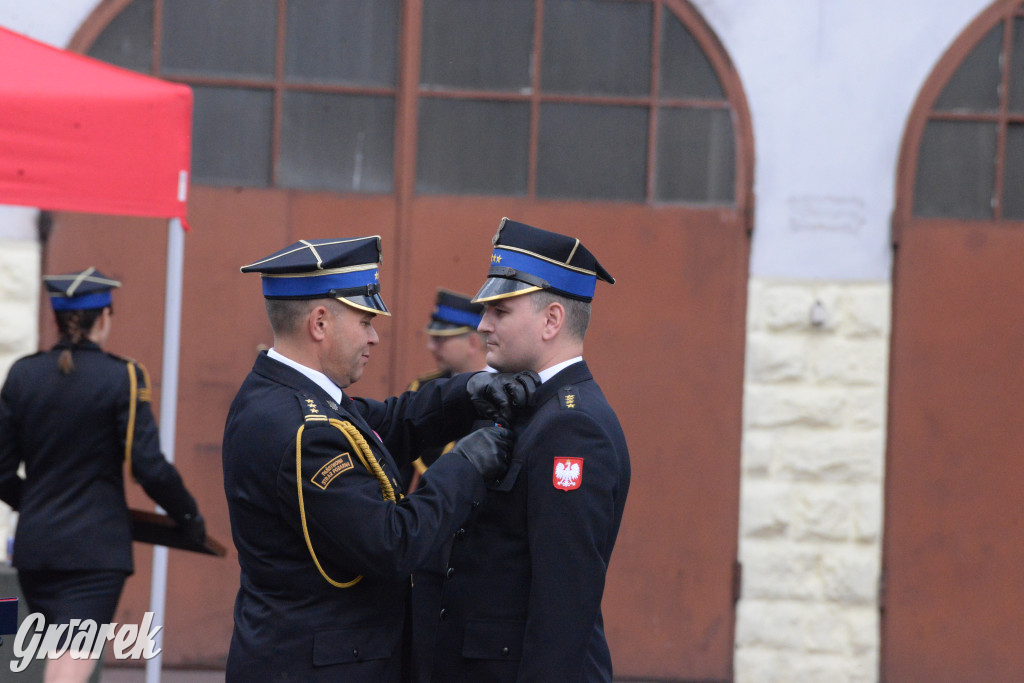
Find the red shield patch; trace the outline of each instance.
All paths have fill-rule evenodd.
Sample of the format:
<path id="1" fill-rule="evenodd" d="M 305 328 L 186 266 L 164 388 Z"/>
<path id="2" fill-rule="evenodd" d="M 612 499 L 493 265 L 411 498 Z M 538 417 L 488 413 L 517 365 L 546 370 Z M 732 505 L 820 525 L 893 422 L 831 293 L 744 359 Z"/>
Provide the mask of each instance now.
<path id="1" fill-rule="evenodd" d="M 580 488 L 582 482 L 583 458 L 575 458 L 567 457 L 554 459 L 553 484 L 556 489 L 568 491 Z"/>

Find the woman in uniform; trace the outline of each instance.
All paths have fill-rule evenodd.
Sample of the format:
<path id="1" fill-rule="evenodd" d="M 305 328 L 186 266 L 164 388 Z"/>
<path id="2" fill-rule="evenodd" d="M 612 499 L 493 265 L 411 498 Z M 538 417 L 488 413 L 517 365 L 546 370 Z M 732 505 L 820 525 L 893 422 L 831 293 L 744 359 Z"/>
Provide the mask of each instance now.
<path id="1" fill-rule="evenodd" d="M 205 540 L 205 523 L 176 469 L 159 451 L 158 432 L 150 404 L 150 381 L 144 368 L 136 362 L 102 351 L 111 329 L 112 292 L 120 283 L 91 268 L 79 273 L 44 277 L 61 340 L 51 349 L 22 358 L 12 366 L 0 394 L 0 498 L 19 512 L 13 559 L 30 613 L 42 613 L 48 625 L 88 619 L 99 625 L 111 622 L 126 578 L 132 573 L 132 522 L 124 492 L 124 469 L 129 469 L 133 477 L 195 543 Z M 86 681 L 96 661 L 71 658 L 69 652 L 47 664 L 46 680 Z"/>

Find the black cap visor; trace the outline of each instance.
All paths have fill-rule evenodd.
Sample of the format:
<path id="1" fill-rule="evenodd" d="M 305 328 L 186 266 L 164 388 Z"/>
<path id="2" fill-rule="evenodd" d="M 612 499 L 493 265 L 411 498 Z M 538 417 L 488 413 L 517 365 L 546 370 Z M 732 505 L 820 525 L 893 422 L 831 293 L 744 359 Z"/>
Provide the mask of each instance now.
<path id="1" fill-rule="evenodd" d="M 485 303 L 493 301 L 531 293 L 542 289 L 542 287 L 518 280 L 501 277 L 490 277 L 485 282 L 472 301 L 476 303 Z"/>
<path id="2" fill-rule="evenodd" d="M 334 297 L 339 301 L 359 310 L 391 317 L 391 315 L 387 307 L 378 293 L 370 294 L 353 294 Z"/>

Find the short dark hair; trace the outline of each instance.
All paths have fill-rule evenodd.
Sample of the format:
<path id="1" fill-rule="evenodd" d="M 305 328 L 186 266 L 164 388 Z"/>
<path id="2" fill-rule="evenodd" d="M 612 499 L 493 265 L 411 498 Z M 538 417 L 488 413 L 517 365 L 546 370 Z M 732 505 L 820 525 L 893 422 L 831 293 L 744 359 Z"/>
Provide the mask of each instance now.
<path id="1" fill-rule="evenodd" d="M 545 290 L 540 290 L 532 294 L 534 310 L 538 312 L 552 303 L 559 303 L 566 312 L 566 325 L 571 335 L 583 342 L 590 321 L 591 313 L 591 303 L 567 297 Z"/>
<path id="2" fill-rule="evenodd" d="M 293 335 L 297 332 L 304 319 L 314 307 L 325 299 L 265 299 L 265 306 L 272 329 L 275 335 L 284 337 Z"/>

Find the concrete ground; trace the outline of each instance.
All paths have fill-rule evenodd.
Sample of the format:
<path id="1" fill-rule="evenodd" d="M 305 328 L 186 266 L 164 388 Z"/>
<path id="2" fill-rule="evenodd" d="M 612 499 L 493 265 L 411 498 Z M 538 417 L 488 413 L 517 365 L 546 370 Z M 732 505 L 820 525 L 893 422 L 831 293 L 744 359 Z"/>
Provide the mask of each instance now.
<path id="1" fill-rule="evenodd" d="M 164 668 L 161 672 L 160 683 L 223 683 L 225 679 L 224 671 L 194 670 L 185 670 Z M 105 663 L 101 677 L 101 683 L 145 683 L 145 668 L 114 667 Z"/>

